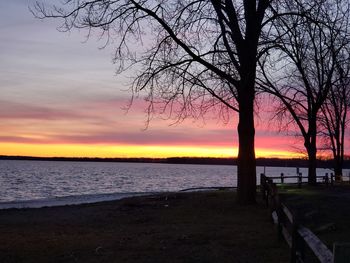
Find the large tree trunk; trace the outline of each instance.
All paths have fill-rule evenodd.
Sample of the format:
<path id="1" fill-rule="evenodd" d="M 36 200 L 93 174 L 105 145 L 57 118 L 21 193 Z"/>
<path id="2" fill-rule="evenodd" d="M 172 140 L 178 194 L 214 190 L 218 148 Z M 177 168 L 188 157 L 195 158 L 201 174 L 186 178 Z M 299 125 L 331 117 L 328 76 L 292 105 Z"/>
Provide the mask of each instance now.
<path id="1" fill-rule="evenodd" d="M 310 149 L 308 149 L 308 184 L 311 185 L 316 185 L 316 166 L 317 168 L 316 161 L 316 148 L 314 147 L 310 147 Z"/>
<path id="2" fill-rule="evenodd" d="M 243 44 L 238 45 L 237 47 L 239 51 L 239 61 L 241 66 L 239 70 L 240 78 L 240 82 L 237 88 L 239 109 L 239 119 L 238 128 L 239 144 L 237 170 L 238 181 L 237 186 L 237 201 L 241 204 L 252 204 L 256 203 L 256 168 L 255 149 L 254 142 L 255 138 L 254 115 L 255 87 L 256 74 L 258 41 L 261 28 L 260 26 L 262 21 L 256 22 L 263 17 L 263 14 L 257 14 L 256 9 L 256 2 L 250 1 L 244 1 L 245 10 L 245 14 L 247 22 L 246 29 L 246 38 Z M 267 1 L 260 2 L 259 1 L 259 6 L 262 10 L 266 10 L 268 3 Z"/>
<path id="3" fill-rule="evenodd" d="M 237 172 L 238 177 L 237 194 L 237 201 L 241 204 L 252 204 L 256 202 L 256 165 L 254 143 L 255 134 L 254 121 L 254 100 L 255 92 L 254 88 L 255 78 L 255 71 L 253 72 L 254 78 L 249 78 L 249 74 L 247 74 L 246 79 L 242 79 L 241 84 L 241 91 L 239 94 L 239 110 L 240 108 L 238 130 L 239 144 L 238 155 Z"/>
<path id="4" fill-rule="evenodd" d="M 335 155 L 334 156 L 334 173 L 337 179 L 341 178 L 343 174 L 343 159 L 344 161 L 343 153 L 342 149 L 343 151 L 342 144 L 341 146 L 339 141 L 338 139 L 337 146 L 337 150 Z"/>
<path id="5" fill-rule="evenodd" d="M 336 177 L 337 178 L 341 178 L 343 174 L 343 171 L 341 162 L 338 158 L 337 160 L 335 160 L 334 172 Z"/>
<path id="6" fill-rule="evenodd" d="M 254 138 L 255 134 L 254 125 L 253 112 L 249 109 L 244 109 L 246 110 L 241 110 L 240 115 L 238 127 L 239 145 L 238 155 L 237 172 L 238 173 L 237 198 L 238 203 L 243 204 L 252 204 L 256 202 L 256 166 L 254 146 Z M 240 116 L 245 116 L 244 118 Z"/>

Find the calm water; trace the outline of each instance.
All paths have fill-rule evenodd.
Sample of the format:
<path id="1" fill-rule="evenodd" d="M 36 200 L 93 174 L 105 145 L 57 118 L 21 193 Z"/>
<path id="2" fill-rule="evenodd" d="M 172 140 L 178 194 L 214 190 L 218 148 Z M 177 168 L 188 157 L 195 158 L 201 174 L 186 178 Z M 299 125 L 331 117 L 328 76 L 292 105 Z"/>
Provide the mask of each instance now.
<path id="1" fill-rule="evenodd" d="M 236 186 L 237 181 L 236 174 L 236 166 L 164 164 L 136 163 L 114 163 L 92 162 L 66 162 L 44 161 L 34 161 L 0 160 L 0 202 L 38 199 L 93 194 L 144 192 L 173 191 L 194 187 L 227 186 Z M 266 174 L 269 176 L 278 175 L 282 172 L 286 175 L 296 175 L 296 168 L 266 167 Z M 318 169 L 318 174 L 323 175 L 330 170 L 324 169 Z M 263 173 L 263 167 L 257 167 L 257 174 Z M 299 171 L 306 175 L 308 171 L 302 167 Z"/>

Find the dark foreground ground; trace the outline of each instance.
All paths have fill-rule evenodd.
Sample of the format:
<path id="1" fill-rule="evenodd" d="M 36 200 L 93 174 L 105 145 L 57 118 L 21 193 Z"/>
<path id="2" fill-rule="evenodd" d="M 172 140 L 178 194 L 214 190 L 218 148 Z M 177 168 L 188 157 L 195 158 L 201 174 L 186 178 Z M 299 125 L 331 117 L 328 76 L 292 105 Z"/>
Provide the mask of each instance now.
<path id="1" fill-rule="evenodd" d="M 300 223 L 311 229 L 332 251 L 334 243 L 346 243 L 350 242 L 350 185 L 347 181 L 346 183 L 340 184 L 333 186 L 318 186 L 314 187 L 308 186 L 304 186 L 300 189 L 292 188 L 281 189 L 281 192 L 285 199 L 286 204 L 299 214 Z"/>
<path id="2" fill-rule="evenodd" d="M 38 209 L 6 210 L 0 211 L 0 262 L 109 262 L 237 262 L 289 262 L 289 251 L 285 242 L 278 242 L 276 232 L 269 218 L 269 211 L 261 204 L 245 207 L 236 205 L 233 200 L 235 193 L 223 191 L 212 192 L 172 194 L 159 196 L 130 198 L 123 200 L 85 205 Z"/>

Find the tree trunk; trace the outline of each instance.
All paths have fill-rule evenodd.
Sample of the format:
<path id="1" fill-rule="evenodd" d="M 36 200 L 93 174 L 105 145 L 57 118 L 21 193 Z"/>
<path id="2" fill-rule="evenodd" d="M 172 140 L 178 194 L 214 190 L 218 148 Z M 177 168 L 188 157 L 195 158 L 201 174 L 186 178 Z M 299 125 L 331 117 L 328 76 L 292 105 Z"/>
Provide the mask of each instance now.
<path id="1" fill-rule="evenodd" d="M 341 178 L 343 174 L 342 168 L 341 166 L 337 161 L 334 169 L 334 170 L 336 178 Z"/>
<path id="2" fill-rule="evenodd" d="M 308 130 L 309 136 L 309 142 L 311 142 L 307 145 L 308 161 L 308 184 L 311 185 L 316 185 L 317 178 L 316 177 L 316 157 L 317 151 L 316 140 L 317 136 L 316 125 L 316 113 L 315 116 L 311 117 L 309 120 L 309 132 Z"/>
<path id="3" fill-rule="evenodd" d="M 339 137 L 337 141 L 337 156 L 334 156 L 335 162 L 336 160 L 335 169 L 335 175 L 342 176 L 343 174 L 344 154 L 344 149 L 345 131 L 345 127 L 346 121 L 347 111 L 344 111 L 340 126 L 340 132 Z"/>
<path id="4" fill-rule="evenodd" d="M 248 80 L 248 82 L 242 81 L 242 88 L 243 92 L 240 93 L 239 102 L 239 110 L 240 108 L 239 117 L 238 132 L 239 142 L 237 172 L 238 177 L 237 192 L 237 202 L 241 204 L 252 204 L 256 203 L 256 165 L 254 143 L 255 134 L 254 121 L 254 77 L 253 82 Z"/>
<path id="5" fill-rule="evenodd" d="M 240 204 L 252 204 L 256 203 L 256 165 L 254 140 L 255 140 L 254 113 L 255 87 L 257 59 L 257 49 L 260 32 L 260 23 L 256 24 L 256 16 L 255 5 L 251 2 L 247 1 L 245 8 L 247 8 L 246 18 L 249 23 L 247 23 L 246 34 L 246 38 L 243 45 L 238 47 L 240 51 L 239 58 L 241 67 L 239 71 L 240 73 L 240 82 L 237 88 L 237 99 L 239 106 L 239 114 L 238 133 L 239 141 L 237 169 L 237 175 L 238 179 L 237 188 L 237 202 Z"/>
<path id="6" fill-rule="evenodd" d="M 308 184 L 311 185 L 316 185 L 316 149 L 315 147 L 310 147 L 310 148 L 308 151 Z"/>
<path id="7" fill-rule="evenodd" d="M 337 178 L 341 178 L 343 174 L 342 168 L 343 164 L 342 159 L 340 155 L 338 155 L 334 157 L 334 173 L 336 177 Z"/>

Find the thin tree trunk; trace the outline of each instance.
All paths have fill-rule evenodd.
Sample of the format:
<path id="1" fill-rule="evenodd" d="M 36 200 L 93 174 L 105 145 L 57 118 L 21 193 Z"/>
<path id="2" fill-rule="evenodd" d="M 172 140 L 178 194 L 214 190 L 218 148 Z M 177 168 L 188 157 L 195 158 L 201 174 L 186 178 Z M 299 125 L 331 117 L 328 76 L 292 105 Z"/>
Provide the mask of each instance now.
<path id="1" fill-rule="evenodd" d="M 317 151 L 316 140 L 317 136 L 316 127 L 316 113 L 315 116 L 311 117 L 309 120 L 309 138 L 310 142 L 307 147 L 308 159 L 309 159 L 308 168 L 308 184 L 311 185 L 316 185 L 317 178 L 316 177 L 316 159 Z"/>
<path id="2" fill-rule="evenodd" d="M 337 140 L 336 143 L 337 146 L 334 157 L 334 171 L 336 178 L 338 178 L 342 176 L 342 146 L 340 140 L 341 140 L 339 134 L 338 135 L 336 139 Z"/>
<path id="3" fill-rule="evenodd" d="M 342 118 L 341 123 L 341 127 L 340 142 L 340 147 L 339 166 L 339 175 L 343 176 L 343 172 L 344 156 L 344 150 L 345 132 L 346 119 L 347 113 L 347 109 L 345 109 Z"/>

